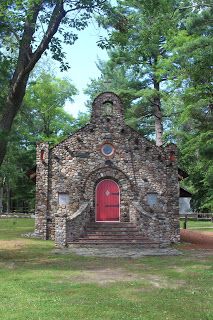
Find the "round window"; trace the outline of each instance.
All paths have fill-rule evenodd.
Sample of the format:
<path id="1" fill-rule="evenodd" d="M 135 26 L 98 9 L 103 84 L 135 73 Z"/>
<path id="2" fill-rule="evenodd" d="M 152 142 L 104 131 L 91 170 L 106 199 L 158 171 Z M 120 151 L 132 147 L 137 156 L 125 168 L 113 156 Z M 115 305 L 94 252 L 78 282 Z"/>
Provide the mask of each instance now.
<path id="1" fill-rule="evenodd" d="M 104 144 L 101 149 L 102 153 L 106 156 L 111 156 L 114 152 L 114 147 L 110 144 Z"/>

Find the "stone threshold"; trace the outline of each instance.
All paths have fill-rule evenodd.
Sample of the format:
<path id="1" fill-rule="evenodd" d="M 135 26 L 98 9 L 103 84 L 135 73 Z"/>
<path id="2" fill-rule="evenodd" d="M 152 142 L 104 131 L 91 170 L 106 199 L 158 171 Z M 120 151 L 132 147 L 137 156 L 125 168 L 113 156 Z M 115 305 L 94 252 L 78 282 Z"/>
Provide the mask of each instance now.
<path id="1" fill-rule="evenodd" d="M 138 247 L 140 246 L 136 247 L 126 246 L 127 247 L 111 246 L 106 247 L 101 246 L 97 247 L 91 246 L 85 246 L 81 247 L 77 245 L 69 245 L 69 248 L 58 249 L 54 249 L 52 253 L 59 254 L 68 254 L 73 253 L 82 256 L 108 257 L 111 258 L 121 257 L 128 258 L 139 258 L 145 256 L 173 256 L 182 255 L 182 254 L 179 250 L 172 248 L 157 248 L 145 249 Z"/>

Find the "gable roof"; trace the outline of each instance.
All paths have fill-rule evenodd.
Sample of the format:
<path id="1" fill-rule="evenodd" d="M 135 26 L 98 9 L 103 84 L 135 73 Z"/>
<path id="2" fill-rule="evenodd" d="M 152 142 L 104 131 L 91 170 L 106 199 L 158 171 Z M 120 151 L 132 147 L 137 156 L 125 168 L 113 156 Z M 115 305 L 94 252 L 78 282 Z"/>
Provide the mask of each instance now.
<path id="1" fill-rule="evenodd" d="M 189 197 L 190 199 L 192 197 L 192 193 L 190 192 L 186 189 L 182 187 L 180 187 L 180 192 L 179 197 L 182 198 L 182 197 L 185 198 Z"/>

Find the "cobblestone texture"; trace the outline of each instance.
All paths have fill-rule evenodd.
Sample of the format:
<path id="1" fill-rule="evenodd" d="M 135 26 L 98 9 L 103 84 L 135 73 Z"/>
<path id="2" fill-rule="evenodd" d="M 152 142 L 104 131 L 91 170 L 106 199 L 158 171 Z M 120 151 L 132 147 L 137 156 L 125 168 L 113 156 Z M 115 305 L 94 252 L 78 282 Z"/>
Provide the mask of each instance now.
<path id="1" fill-rule="evenodd" d="M 77 229 L 87 221 L 95 221 L 95 189 L 98 182 L 104 178 L 113 179 L 119 184 L 121 196 L 120 203 L 121 211 L 120 222 L 126 222 L 131 221 L 137 224 L 144 235 L 156 240 L 163 244 L 179 241 L 179 222 L 178 203 L 179 193 L 177 163 L 177 153 L 176 146 L 172 144 L 163 148 L 157 147 L 134 130 L 125 124 L 124 120 L 122 103 L 116 94 L 106 92 L 100 95 L 95 99 L 90 123 L 51 149 L 47 143 L 38 143 L 37 148 L 36 202 L 36 224 L 35 233 L 39 235 L 44 239 L 55 239 L 57 245 L 61 247 L 65 246 L 70 238 L 78 238 L 84 228 L 79 233 Z M 112 156 L 104 156 L 101 151 L 103 143 L 111 143 L 116 150 Z M 75 214 L 84 202 L 88 202 L 87 217 L 83 214 L 75 220 L 78 225 L 74 226 L 74 220 Z M 155 194 L 157 201 L 155 205 L 149 205 L 148 194 Z M 64 197 L 66 203 L 59 203 L 59 196 Z"/>

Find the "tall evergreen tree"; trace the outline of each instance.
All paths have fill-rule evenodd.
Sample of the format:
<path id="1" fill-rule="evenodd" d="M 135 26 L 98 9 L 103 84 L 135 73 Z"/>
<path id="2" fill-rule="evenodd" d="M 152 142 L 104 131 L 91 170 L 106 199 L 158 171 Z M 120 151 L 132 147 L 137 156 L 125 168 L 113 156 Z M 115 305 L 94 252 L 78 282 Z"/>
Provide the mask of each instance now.
<path id="1" fill-rule="evenodd" d="M 178 144 L 180 151 L 180 159 L 182 164 L 187 170 L 190 176 L 186 184 L 193 192 L 193 205 L 196 210 L 200 210 L 213 211 L 213 125 L 213 101 L 212 80 L 213 48 L 212 25 L 213 7 L 210 1 L 194 1 L 189 3 L 185 10 L 191 9 L 185 20 L 185 29 L 178 32 L 170 41 L 167 45 L 172 54 L 167 62 L 163 62 L 164 67 L 170 70 L 175 100 L 182 103 L 170 105 L 169 113 L 177 115 L 171 119 L 172 123 L 171 133 Z"/>
<path id="2" fill-rule="evenodd" d="M 105 27 L 112 30 L 110 36 L 108 45 L 115 46 L 111 57 L 115 64 L 120 65 L 125 64 L 129 70 L 131 70 L 140 82 L 140 88 L 138 92 L 141 108 L 145 108 L 149 113 L 153 114 L 155 120 L 156 144 L 160 147 L 163 143 L 162 137 L 163 131 L 163 119 L 162 100 L 168 93 L 166 82 L 168 82 L 168 74 L 158 66 L 159 59 L 168 59 L 169 54 L 165 46 L 168 38 L 175 34 L 180 20 L 180 14 L 176 9 L 177 1 L 167 1 L 163 0 L 157 1 L 141 1 L 127 0 L 125 1 L 118 1 L 118 6 L 114 9 L 114 14 L 109 15 L 109 18 L 100 21 Z"/>

